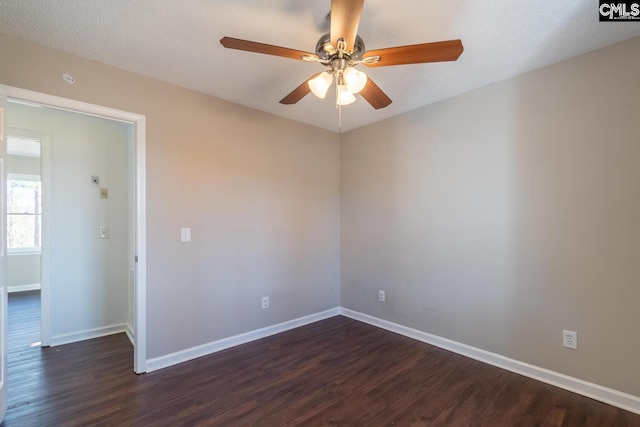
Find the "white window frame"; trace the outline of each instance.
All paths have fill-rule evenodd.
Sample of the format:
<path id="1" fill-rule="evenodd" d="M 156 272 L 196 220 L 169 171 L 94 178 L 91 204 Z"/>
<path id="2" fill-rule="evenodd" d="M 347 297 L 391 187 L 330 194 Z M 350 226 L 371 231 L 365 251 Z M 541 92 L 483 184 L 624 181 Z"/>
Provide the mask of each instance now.
<path id="1" fill-rule="evenodd" d="M 41 254 L 41 248 L 11 248 L 7 247 L 7 255 L 11 256 L 20 255 L 30 255 Z M 41 182 L 42 186 L 42 180 L 41 175 L 26 174 L 14 173 L 7 173 L 7 182 L 10 180 L 35 181 Z M 41 222 L 42 225 L 42 212 L 40 212 Z M 7 211 L 7 215 L 11 215 Z"/>

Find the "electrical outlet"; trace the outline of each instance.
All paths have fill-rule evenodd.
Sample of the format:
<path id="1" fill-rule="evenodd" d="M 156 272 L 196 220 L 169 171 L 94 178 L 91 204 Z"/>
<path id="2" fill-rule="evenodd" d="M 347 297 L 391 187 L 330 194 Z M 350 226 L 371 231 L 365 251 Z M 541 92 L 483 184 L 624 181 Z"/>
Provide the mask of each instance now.
<path id="1" fill-rule="evenodd" d="M 269 308 L 269 298 L 268 296 L 264 296 L 263 298 L 262 296 L 262 308 L 264 309 Z"/>
<path id="2" fill-rule="evenodd" d="M 563 345 L 564 347 L 577 350 L 577 332 L 573 331 L 563 330 Z"/>
<path id="3" fill-rule="evenodd" d="M 386 295 L 384 290 L 379 290 L 378 293 L 378 300 L 381 302 L 385 302 L 386 300 Z"/>

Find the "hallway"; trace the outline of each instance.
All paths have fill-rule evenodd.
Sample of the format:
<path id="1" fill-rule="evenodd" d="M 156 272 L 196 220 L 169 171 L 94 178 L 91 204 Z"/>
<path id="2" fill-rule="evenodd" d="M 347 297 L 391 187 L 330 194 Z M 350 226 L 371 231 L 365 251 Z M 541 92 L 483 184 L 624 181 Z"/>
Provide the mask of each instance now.
<path id="1" fill-rule="evenodd" d="M 26 292 L 11 293 L 8 297 L 8 334 L 9 356 L 9 362 L 11 362 L 12 354 L 18 353 L 27 349 L 31 348 L 30 345 L 40 340 L 40 291 L 30 291 Z"/>
<path id="2" fill-rule="evenodd" d="M 39 344 L 40 338 L 40 291 L 9 293 L 8 300 L 8 408 L 20 406 L 26 397 L 33 393 L 35 398 L 38 389 L 43 389 L 41 381 L 41 371 L 36 368 L 42 366 L 42 356 Z"/>

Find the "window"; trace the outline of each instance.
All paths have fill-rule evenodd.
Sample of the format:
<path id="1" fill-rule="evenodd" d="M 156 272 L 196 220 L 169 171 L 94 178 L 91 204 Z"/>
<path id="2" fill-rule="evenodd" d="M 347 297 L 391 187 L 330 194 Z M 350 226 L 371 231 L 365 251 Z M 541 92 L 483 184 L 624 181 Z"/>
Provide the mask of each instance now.
<path id="1" fill-rule="evenodd" d="M 26 175 L 8 174 L 7 185 L 7 246 L 10 251 L 18 252 L 31 251 L 39 251 L 41 247 L 41 184 L 39 176 L 31 175 Z"/>

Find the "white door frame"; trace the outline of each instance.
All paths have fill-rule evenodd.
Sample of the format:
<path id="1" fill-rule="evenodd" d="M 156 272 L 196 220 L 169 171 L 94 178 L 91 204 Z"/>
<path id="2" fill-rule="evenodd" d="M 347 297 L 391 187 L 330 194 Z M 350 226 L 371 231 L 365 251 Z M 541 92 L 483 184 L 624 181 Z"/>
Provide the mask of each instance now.
<path id="1" fill-rule="evenodd" d="M 146 117 L 142 115 L 46 94 L 4 85 L 0 85 L 0 90 L 7 97 L 49 106 L 70 111 L 134 124 L 136 128 L 135 135 L 135 248 L 137 258 L 134 303 L 135 310 L 134 319 L 134 373 L 146 373 L 146 171 L 145 151 L 146 139 Z"/>
<path id="2" fill-rule="evenodd" d="M 0 330 L 0 420 L 4 417 L 8 408 L 7 377 L 8 342 L 7 337 L 8 332 L 7 323 L 8 318 L 7 313 L 8 309 L 7 288 L 6 249 L 6 215 L 2 215 L 0 219 Z M 6 212 L 5 206 L 6 202 L 6 175 L 5 166 L 7 142 L 6 129 L 6 108 L 7 100 L 0 86 L 0 212 Z"/>

